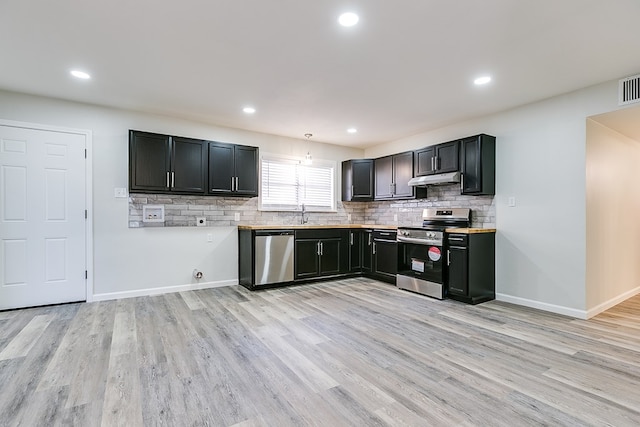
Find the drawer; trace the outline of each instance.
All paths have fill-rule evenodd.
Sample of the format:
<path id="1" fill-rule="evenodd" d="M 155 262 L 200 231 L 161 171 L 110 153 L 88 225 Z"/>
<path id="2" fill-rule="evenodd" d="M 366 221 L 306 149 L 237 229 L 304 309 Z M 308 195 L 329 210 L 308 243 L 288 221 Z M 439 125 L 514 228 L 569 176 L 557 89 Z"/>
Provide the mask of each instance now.
<path id="1" fill-rule="evenodd" d="M 302 230 L 295 230 L 295 239 L 316 239 L 341 238 L 342 234 L 346 235 L 348 232 L 347 230 L 337 229 L 306 229 Z"/>
<path id="2" fill-rule="evenodd" d="M 468 235 L 464 234 L 448 234 L 447 237 L 447 241 L 450 247 L 451 246 L 462 246 L 467 247 L 468 245 Z"/>

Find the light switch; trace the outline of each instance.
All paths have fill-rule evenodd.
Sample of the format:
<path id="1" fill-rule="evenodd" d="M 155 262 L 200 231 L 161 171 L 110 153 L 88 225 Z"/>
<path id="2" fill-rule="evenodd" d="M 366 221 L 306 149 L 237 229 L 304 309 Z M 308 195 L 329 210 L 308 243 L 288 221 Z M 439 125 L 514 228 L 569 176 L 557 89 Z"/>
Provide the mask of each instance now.
<path id="1" fill-rule="evenodd" d="M 236 221 L 240 221 L 240 214 L 241 213 L 237 212 L 234 215 L 234 220 Z"/>
<path id="2" fill-rule="evenodd" d="M 352 219 L 352 215 L 349 213 L 347 216 L 348 221 L 351 221 Z"/>
<path id="3" fill-rule="evenodd" d="M 126 198 L 127 196 L 127 189 L 125 188 L 115 188 L 114 191 L 114 197 L 117 198 Z"/>
<path id="4" fill-rule="evenodd" d="M 210 233 L 208 233 L 207 236 L 207 242 L 211 243 L 212 241 L 213 243 L 213 235 Z"/>
<path id="5" fill-rule="evenodd" d="M 398 215 L 396 214 L 394 214 L 394 221 L 397 222 L 398 220 Z"/>
<path id="6" fill-rule="evenodd" d="M 508 206 L 511 207 L 515 207 L 516 205 L 516 198 L 514 196 L 510 196 L 509 198 L 508 196 Z"/>

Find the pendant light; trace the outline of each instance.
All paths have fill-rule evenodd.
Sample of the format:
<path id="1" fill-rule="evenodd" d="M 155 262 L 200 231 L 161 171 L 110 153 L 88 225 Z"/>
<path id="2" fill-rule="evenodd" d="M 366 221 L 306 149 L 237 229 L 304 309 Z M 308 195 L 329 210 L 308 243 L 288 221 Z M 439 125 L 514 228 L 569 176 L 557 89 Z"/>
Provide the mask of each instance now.
<path id="1" fill-rule="evenodd" d="M 312 157 L 310 153 L 310 151 L 308 151 L 305 157 L 304 164 L 307 165 L 311 165 L 312 163 Z M 310 138 L 313 136 L 311 133 L 307 133 L 303 135 L 307 138 L 308 145 L 309 145 Z"/>

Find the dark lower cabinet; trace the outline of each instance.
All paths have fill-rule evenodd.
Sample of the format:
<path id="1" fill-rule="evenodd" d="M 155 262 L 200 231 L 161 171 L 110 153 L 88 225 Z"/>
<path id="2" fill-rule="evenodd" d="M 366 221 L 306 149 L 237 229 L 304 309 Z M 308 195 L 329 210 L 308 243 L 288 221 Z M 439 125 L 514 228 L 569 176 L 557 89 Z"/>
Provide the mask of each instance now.
<path id="1" fill-rule="evenodd" d="M 475 304 L 495 299 L 495 233 L 490 233 L 454 234 L 447 234 L 447 276 L 448 298 L 468 303 Z"/>
<path id="2" fill-rule="evenodd" d="M 308 229 L 304 230 L 297 230 L 295 234 L 294 251 L 294 256 L 295 264 L 294 273 L 295 279 L 304 279 L 346 274 L 349 267 L 349 251 L 348 230 L 334 229 Z"/>
<path id="3" fill-rule="evenodd" d="M 398 262 L 398 255 L 396 237 L 396 231 L 391 231 L 373 230 L 372 257 L 372 277 L 392 283 L 396 283 L 396 278 Z"/>
<path id="4" fill-rule="evenodd" d="M 371 274 L 373 270 L 373 230 L 363 230 L 362 235 L 362 272 L 365 274 Z"/>
<path id="5" fill-rule="evenodd" d="M 353 229 L 349 231 L 349 273 L 358 273 L 362 271 L 363 249 L 363 230 L 359 229 Z"/>

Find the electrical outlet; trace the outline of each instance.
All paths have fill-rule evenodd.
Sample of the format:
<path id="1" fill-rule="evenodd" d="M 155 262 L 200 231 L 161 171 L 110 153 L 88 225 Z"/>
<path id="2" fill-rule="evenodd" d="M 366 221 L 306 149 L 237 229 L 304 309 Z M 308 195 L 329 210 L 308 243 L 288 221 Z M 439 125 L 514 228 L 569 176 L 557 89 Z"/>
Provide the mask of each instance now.
<path id="1" fill-rule="evenodd" d="M 394 214 L 394 221 L 397 222 L 398 220 L 398 215 L 396 214 Z"/>
<path id="2" fill-rule="evenodd" d="M 240 214 L 241 213 L 237 212 L 234 215 L 234 220 L 236 221 L 240 221 Z"/>
<path id="3" fill-rule="evenodd" d="M 508 196 L 508 206 L 511 207 L 515 207 L 516 205 L 516 198 L 514 196 L 510 196 L 509 198 Z"/>
<path id="4" fill-rule="evenodd" d="M 350 221 L 352 220 L 352 215 L 350 213 L 347 215 L 348 221 Z"/>
<path id="5" fill-rule="evenodd" d="M 115 188 L 114 191 L 114 197 L 117 198 L 127 198 L 127 189 L 125 188 Z"/>
<path id="6" fill-rule="evenodd" d="M 206 226 L 206 217 L 197 217 L 196 220 L 196 225 L 199 226 Z"/>
<path id="7" fill-rule="evenodd" d="M 213 243 L 213 236 L 210 232 L 208 235 L 207 233 L 207 242 L 211 243 L 212 241 Z"/>

